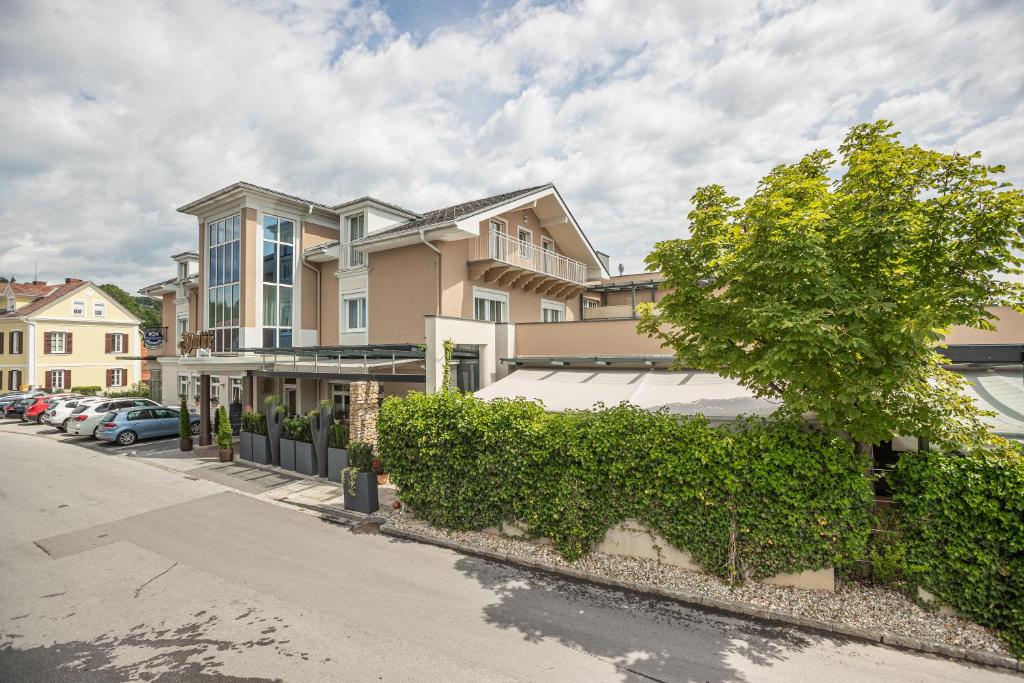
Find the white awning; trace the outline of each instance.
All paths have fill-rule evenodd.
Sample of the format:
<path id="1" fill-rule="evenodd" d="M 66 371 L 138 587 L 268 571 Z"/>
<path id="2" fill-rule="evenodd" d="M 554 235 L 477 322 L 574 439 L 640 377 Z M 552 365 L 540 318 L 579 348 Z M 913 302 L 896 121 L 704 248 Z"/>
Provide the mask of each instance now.
<path id="1" fill-rule="evenodd" d="M 975 401 L 979 408 L 996 413 L 994 417 L 990 416 L 984 418 L 996 433 L 1005 437 L 1019 439 L 1024 438 L 1024 378 L 1020 369 L 1011 370 L 1000 368 L 991 370 L 965 370 L 959 371 L 970 384 L 967 393 Z"/>
<path id="2" fill-rule="evenodd" d="M 741 415 L 769 415 L 781 406 L 780 402 L 757 398 L 748 390 L 733 381 L 712 373 L 693 371 L 682 372 L 561 369 L 557 370 L 523 368 L 476 392 L 476 396 L 485 400 L 520 397 L 541 401 L 547 410 L 557 412 L 574 409 L 588 409 L 601 402 L 610 407 L 624 401 L 648 410 L 667 409 L 670 413 L 684 415 L 702 414 L 715 420 L 729 420 Z"/>

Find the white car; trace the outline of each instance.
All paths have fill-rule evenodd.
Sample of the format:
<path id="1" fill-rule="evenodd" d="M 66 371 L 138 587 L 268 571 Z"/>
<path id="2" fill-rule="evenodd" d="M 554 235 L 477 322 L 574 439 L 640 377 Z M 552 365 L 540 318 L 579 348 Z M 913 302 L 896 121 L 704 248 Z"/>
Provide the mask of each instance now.
<path id="1" fill-rule="evenodd" d="M 59 429 L 63 430 L 73 411 L 78 407 L 82 405 L 88 405 L 89 403 L 103 401 L 103 397 L 83 397 L 83 398 L 61 401 L 49 407 L 43 416 L 42 421 L 43 422 Z"/>
<path id="2" fill-rule="evenodd" d="M 130 398 L 126 399 L 110 399 L 79 406 L 73 410 L 66 424 L 65 431 L 70 435 L 95 437 L 100 420 L 106 413 L 136 407 L 161 406 L 157 402 L 143 398 Z"/>

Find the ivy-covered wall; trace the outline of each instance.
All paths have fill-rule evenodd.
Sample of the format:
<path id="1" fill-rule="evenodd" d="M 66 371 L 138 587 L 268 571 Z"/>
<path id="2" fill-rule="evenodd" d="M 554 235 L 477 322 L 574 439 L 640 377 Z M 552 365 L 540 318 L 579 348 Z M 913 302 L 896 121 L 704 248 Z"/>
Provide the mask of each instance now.
<path id="1" fill-rule="evenodd" d="M 1024 458 L 1018 445 L 998 440 L 989 447 L 965 452 L 923 452 L 903 455 L 892 478 L 894 497 L 899 506 L 900 528 L 906 555 L 906 569 L 911 580 L 925 588 L 966 616 L 997 631 L 1017 657 L 1024 656 Z"/>
<path id="2" fill-rule="evenodd" d="M 386 399 L 378 423 L 379 452 L 404 501 L 430 523 L 454 529 L 479 529 L 505 522 L 527 525 L 532 535 L 550 537 L 558 551 L 571 560 L 590 551 L 610 527 L 628 518 L 637 520 L 686 551 L 707 571 L 732 579 L 758 579 L 779 573 L 838 566 L 864 555 L 872 495 L 865 473 L 868 465 L 844 439 L 807 429 L 801 422 L 752 420 L 729 428 L 713 427 L 702 417 L 680 418 L 627 406 L 547 415 L 538 404 L 524 400 L 486 402 L 461 393 L 413 394 Z"/>

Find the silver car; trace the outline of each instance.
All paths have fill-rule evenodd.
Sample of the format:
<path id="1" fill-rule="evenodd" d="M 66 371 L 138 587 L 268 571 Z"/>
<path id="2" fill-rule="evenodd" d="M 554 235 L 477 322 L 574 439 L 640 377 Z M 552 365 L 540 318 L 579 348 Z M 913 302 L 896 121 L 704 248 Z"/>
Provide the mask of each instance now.
<path id="1" fill-rule="evenodd" d="M 122 410 L 135 407 L 150 407 L 159 406 L 160 404 L 149 399 L 141 398 L 132 398 L 128 399 L 109 399 L 77 407 L 72 412 L 67 423 L 65 431 L 70 435 L 96 437 L 96 429 L 102 417 L 108 412 Z"/>

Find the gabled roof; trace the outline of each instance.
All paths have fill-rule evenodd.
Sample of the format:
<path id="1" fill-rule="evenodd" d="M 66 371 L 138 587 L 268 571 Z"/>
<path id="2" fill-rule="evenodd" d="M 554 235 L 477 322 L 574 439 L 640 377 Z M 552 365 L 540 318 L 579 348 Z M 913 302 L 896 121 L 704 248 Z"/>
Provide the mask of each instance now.
<path id="1" fill-rule="evenodd" d="M 41 282 L 30 282 L 26 283 L 16 282 L 9 282 L 7 284 L 16 296 L 39 297 L 44 296 L 52 290 L 56 285 L 49 284 Z"/>
<path id="2" fill-rule="evenodd" d="M 324 204 L 257 185 L 244 181 L 239 181 L 235 183 L 180 207 L 178 207 L 177 212 L 188 213 L 195 208 L 204 204 L 224 194 L 240 189 L 253 191 L 265 194 L 289 201 L 315 206 L 328 211 L 335 211 L 331 207 Z"/>
<path id="3" fill-rule="evenodd" d="M 333 206 L 334 211 L 343 212 L 348 208 L 363 203 L 373 204 L 390 211 L 412 218 L 419 218 L 422 214 L 399 206 L 391 203 L 382 201 L 368 195 Z"/>
<path id="4" fill-rule="evenodd" d="M 435 226 L 453 222 L 487 210 L 488 209 L 553 186 L 552 182 L 547 184 L 521 189 L 454 205 L 426 212 L 421 217 L 371 234 L 353 243 L 360 244 L 373 242 L 415 232 Z"/>
<path id="5" fill-rule="evenodd" d="M 31 302 L 12 311 L 8 311 L 0 314 L 0 318 L 18 318 L 33 314 L 35 312 L 53 303 L 64 296 L 92 283 L 87 281 L 77 280 L 72 281 L 55 285 L 47 285 L 49 291 L 44 295 Z"/>

